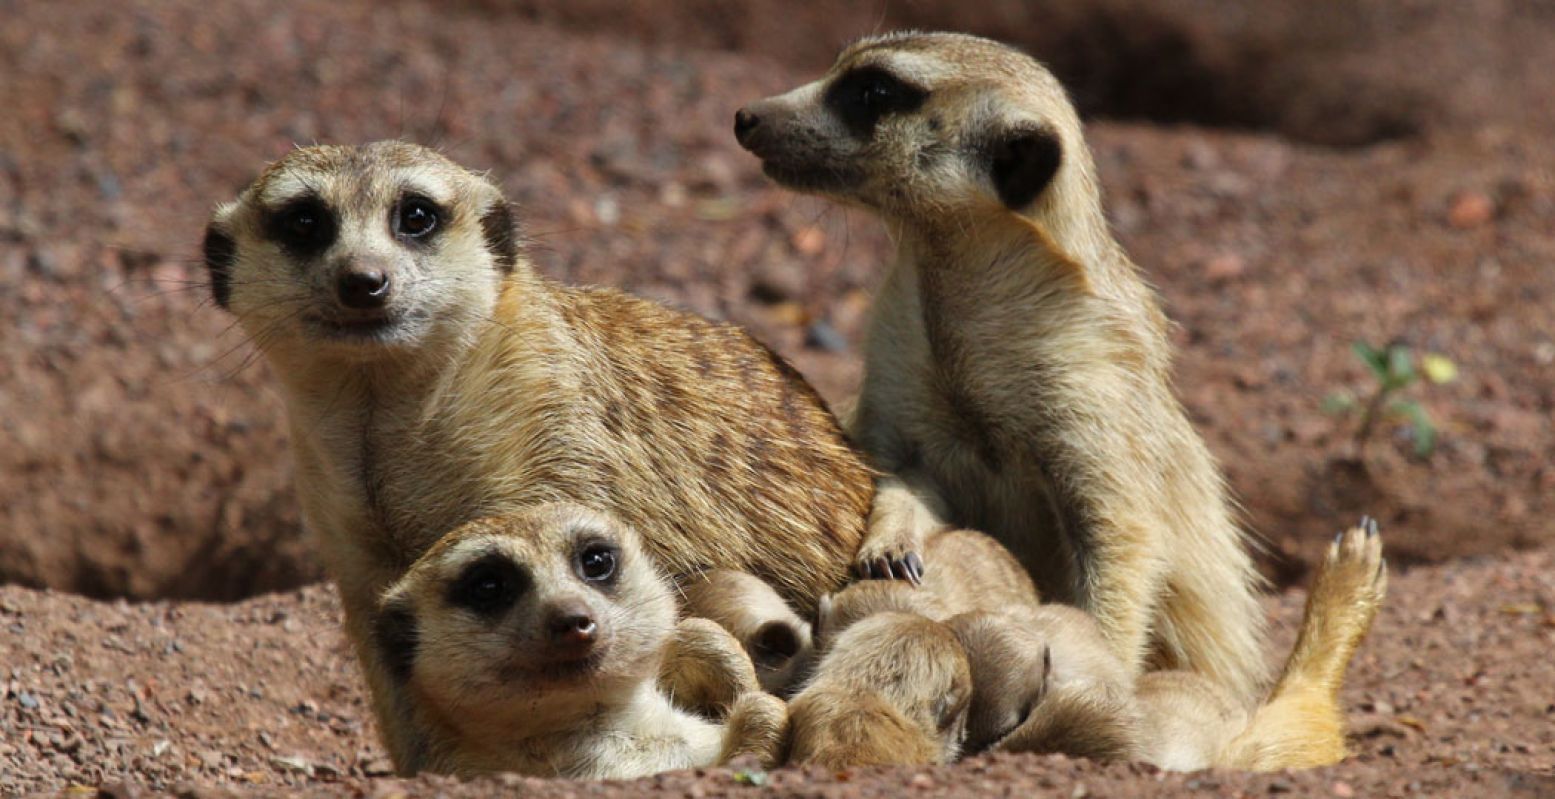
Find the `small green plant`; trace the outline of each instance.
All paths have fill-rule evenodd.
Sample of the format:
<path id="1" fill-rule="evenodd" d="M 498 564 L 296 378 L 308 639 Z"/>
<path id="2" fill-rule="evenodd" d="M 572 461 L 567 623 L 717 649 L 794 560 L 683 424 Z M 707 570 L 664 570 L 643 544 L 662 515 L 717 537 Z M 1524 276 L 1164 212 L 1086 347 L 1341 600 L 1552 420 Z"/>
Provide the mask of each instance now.
<path id="1" fill-rule="evenodd" d="M 1427 458 L 1434 450 L 1437 439 L 1437 429 L 1429 414 L 1418 401 L 1400 394 L 1422 379 L 1435 384 L 1451 382 L 1457 375 L 1457 365 L 1441 354 L 1428 353 L 1416 359 L 1412 349 L 1400 342 L 1393 342 L 1379 349 L 1364 342 L 1356 342 L 1351 348 L 1366 365 L 1377 382 L 1364 402 L 1346 390 L 1337 391 L 1325 398 L 1324 407 L 1329 413 L 1360 416 L 1353 441 L 1358 455 L 1363 452 L 1379 424 L 1385 421 L 1402 421 L 1411 426 L 1415 455 Z"/>

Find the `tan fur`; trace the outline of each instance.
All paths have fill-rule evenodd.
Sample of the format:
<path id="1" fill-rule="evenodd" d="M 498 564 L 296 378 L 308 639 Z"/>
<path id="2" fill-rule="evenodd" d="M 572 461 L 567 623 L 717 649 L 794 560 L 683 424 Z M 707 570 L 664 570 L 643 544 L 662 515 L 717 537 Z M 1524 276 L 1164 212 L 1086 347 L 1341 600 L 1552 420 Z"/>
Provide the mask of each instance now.
<path id="1" fill-rule="evenodd" d="M 1344 719 L 1339 697 L 1346 665 L 1368 630 L 1385 593 L 1386 574 L 1375 526 L 1347 530 L 1331 549 L 1311 591 L 1299 636 L 1281 677 L 1262 705 L 1251 712 L 1233 692 L 1200 674 L 1182 670 L 1151 672 L 1132 683 L 1090 616 L 1068 607 L 1044 606 L 1022 621 L 1009 614 L 982 612 L 957 616 L 948 622 L 969 658 L 974 692 L 968 720 L 968 751 L 990 744 L 1004 752 L 1061 752 L 1107 760 L 1141 760 L 1165 769 L 1185 771 L 1216 767 L 1262 771 L 1327 765 L 1344 759 Z"/>
<path id="2" fill-rule="evenodd" d="M 864 382 L 850 428 L 882 470 L 898 476 L 882 481 L 860 563 L 899 562 L 942 522 L 987 531 L 1012 549 L 1047 598 L 1076 605 L 1095 615 L 1110 646 L 1135 675 L 1149 668 L 1193 669 L 1250 702 L 1265 678 L 1260 583 L 1216 465 L 1172 392 L 1166 318 L 1154 293 L 1107 229 L 1094 169 L 1078 118 L 1057 79 L 1031 58 L 1003 45 L 965 35 L 907 33 L 867 39 L 846 49 L 826 77 L 747 107 L 737 122 L 742 144 L 763 159 L 767 174 L 785 185 L 867 208 L 881 216 L 899 249 L 880 290 L 868 339 Z M 917 106 L 882 116 L 866 134 L 850 129 L 832 96 L 861 67 L 875 67 L 924 92 Z M 994 170 L 996 154 L 1019 133 L 1030 133 L 1062 151 L 1057 170 L 1031 202 L 1007 208 Z"/>
<path id="3" fill-rule="evenodd" d="M 419 769 L 422 743 L 405 720 L 406 709 L 368 640 L 376 597 L 446 531 L 475 518 L 558 499 L 608 512 L 641 533 L 646 550 L 664 572 L 676 578 L 714 567 L 744 570 L 768 580 L 800 612 L 811 613 L 819 595 L 840 586 L 857 551 L 872 494 L 872 477 L 816 395 L 788 365 L 741 331 L 608 290 L 566 288 L 540 278 L 520 252 L 504 254 L 500 222 L 509 219 L 506 201 L 489 181 L 420 146 L 385 141 L 360 147 L 315 147 L 297 150 L 266 170 L 236 201 L 217 209 L 207 236 L 207 262 L 231 281 L 228 306 L 270 362 L 287 405 L 302 513 L 342 594 L 349 632 L 362 662 L 386 744 L 403 773 Z M 369 261 L 388 270 L 394 281 L 394 325 L 371 339 L 332 335 L 326 323 L 338 313 L 330 288 L 339 271 Z M 299 259 L 271 240 L 267 217 L 300 192 L 312 193 L 338 217 L 339 237 L 322 255 Z M 446 212 L 433 239 L 414 245 L 398 240 L 385 222 L 407 190 L 432 198 Z"/>
<path id="4" fill-rule="evenodd" d="M 929 534 L 923 549 L 925 558 L 934 565 L 916 586 L 900 581 L 859 581 L 822 600 L 817 633 L 822 645 L 858 620 L 882 612 L 908 612 L 942 622 L 958 614 L 986 611 L 1002 613 L 1023 611 L 1039 607 L 1039 596 L 1029 576 L 1004 546 L 985 534 L 969 530 L 949 530 Z"/>
<path id="5" fill-rule="evenodd" d="M 832 768 L 871 765 L 916 765 L 953 762 L 960 754 L 972 686 L 969 667 L 957 641 L 945 625 L 914 614 L 883 612 L 859 621 L 841 632 L 818 664 L 814 677 L 789 703 L 792 736 L 790 762 L 800 765 L 816 764 Z"/>
<path id="6" fill-rule="evenodd" d="M 687 616 L 708 619 L 720 625 L 739 640 L 755 666 L 757 679 L 764 690 L 781 696 L 803 675 L 810 662 L 813 650 L 811 625 L 800 618 L 765 581 L 743 572 L 720 569 L 710 571 L 684 581 L 682 588 L 682 606 Z"/>
<path id="7" fill-rule="evenodd" d="M 751 666 L 733 637 L 704 619 L 676 623 L 673 593 L 628 527 L 574 505 L 550 504 L 501 517 L 472 521 L 443 537 L 385 593 L 380 611 L 378 644 L 390 662 L 404 662 L 405 691 L 417 698 L 414 714 L 424 739 L 426 768 L 460 775 L 507 770 L 542 776 L 628 778 L 676 768 L 711 765 L 738 754 L 757 754 L 770 766 L 779 761 L 787 722 L 780 700 L 758 694 Z M 654 684 L 655 662 L 668 656 L 683 666 L 702 658 L 698 673 L 719 684 L 742 683 L 748 690 L 731 703 L 727 727 L 676 709 Z M 505 598 L 486 611 L 463 602 L 470 575 L 481 568 L 504 576 L 488 580 Z M 590 622 L 590 645 L 570 650 L 549 626 L 567 614 L 581 614 Z M 588 550 L 612 552 L 614 566 L 607 579 L 586 580 L 580 560 Z M 695 640 L 694 652 L 675 648 Z"/>

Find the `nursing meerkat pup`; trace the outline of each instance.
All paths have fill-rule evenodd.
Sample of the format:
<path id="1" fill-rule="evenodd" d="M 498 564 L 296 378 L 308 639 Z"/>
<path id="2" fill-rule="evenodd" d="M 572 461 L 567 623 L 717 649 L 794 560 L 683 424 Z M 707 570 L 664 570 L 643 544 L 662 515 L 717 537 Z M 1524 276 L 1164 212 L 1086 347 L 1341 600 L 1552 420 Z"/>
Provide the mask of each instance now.
<path id="1" fill-rule="evenodd" d="M 852 583 L 837 593 L 823 596 L 818 611 L 816 636 L 824 649 L 832 638 L 858 620 L 882 612 L 915 613 L 940 622 L 960 614 L 984 611 L 999 613 L 1029 610 L 1040 606 L 1039 594 L 1027 573 L 1004 546 L 986 534 L 970 530 L 944 530 L 928 534 L 924 546 L 924 556 L 936 565 L 922 574 L 916 586 L 904 581 L 866 581 Z"/>
<path id="2" fill-rule="evenodd" d="M 395 141 L 355 147 L 325 146 L 297 149 L 266 169 L 235 201 L 217 208 L 206 232 L 204 250 L 215 302 L 231 311 L 269 362 L 285 398 L 303 516 L 342 595 L 348 630 L 366 675 L 385 742 L 402 773 L 419 768 L 418 742 L 370 636 L 369 623 L 379 594 L 445 532 L 468 520 L 549 501 L 566 500 L 609 513 L 641 533 L 646 551 L 672 579 L 713 567 L 746 570 L 767 580 L 801 613 L 812 613 L 817 596 L 842 584 L 860 543 L 873 491 L 873 477 L 815 393 L 789 365 L 741 331 L 608 290 L 562 287 L 539 276 L 521 251 L 511 208 L 491 182 L 422 147 Z"/>
<path id="3" fill-rule="evenodd" d="M 882 612 L 856 622 L 840 633 L 820 660 L 812 678 L 789 703 L 790 762 L 797 765 L 820 765 L 832 768 L 873 765 L 920 765 L 952 762 L 960 755 L 972 687 L 967 658 L 947 626 L 913 613 Z"/>
<path id="4" fill-rule="evenodd" d="M 1362 525 L 1342 533 L 1331 547 L 1310 592 L 1298 638 L 1279 680 L 1262 704 L 1251 711 L 1228 688 L 1198 673 L 1183 670 L 1151 672 L 1134 681 L 1106 643 L 1093 617 L 1071 608 L 1044 606 L 1022 620 L 987 611 L 957 616 L 947 622 L 969 659 L 974 698 L 969 708 L 967 749 L 973 753 L 987 747 L 1005 751 L 1060 752 L 1106 760 L 1141 760 L 1165 769 L 1187 771 L 1215 767 L 1264 771 L 1329 765 L 1345 758 L 1344 718 L 1339 695 L 1349 660 L 1367 633 L 1386 593 L 1386 568 L 1375 523 L 1364 519 Z"/>
<path id="5" fill-rule="evenodd" d="M 813 653 L 812 627 L 795 612 L 769 584 L 747 573 L 718 568 L 685 580 L 682 585 L 682 606 L 687 616 L 705 618 L 717 623 L 739 640 L 753 663 L 759 683 L 765 691 L 780 695 L 786 693 L 805 672 Z"/>
<path id="6" fill-rule="evenodd" d="M 881 484 L 858 563 L 874 576 L 915 577 L 921 570 L 913 559 L 927 532 L 943 522 L 986 531 L 1010 547 L 1047 597 L 1092 612 L 1113 649 L 1136 675 L 1147 667 L 1197 670 L 1249 700 L 1263 681 L 1263 616 L 1255 597 L 1262 585 L 1232 514 L 1220 472 L 1171 390 L 1168 325 L 1158 299 L 1106 227 L 1094 168 L 1077 115 L 1059 82 L 1035 60 L 1005 45 L 960 34 L 902 33 L 866 39 L 847 48 L 824 78 L 739 110 L 734 131 L 742 145 L 762 160 L 765 173 L 781 185 L 870 209 L 884 221 L 899 250 L 878 297 L 867 342 L 864 381 L 849 428 L 880 469 L 898 476 Z"/>
<path id="7" fill-rule="evenodd" d="M 438 541 L 385 593 L 375 625 L 378 646 L 394 678 L 416 697 L 418 721 L 427 732 L 426 767 L 460 775 L 499 771 L 574 778 L 631 778 L 673 769 L 712 765 L 740 754 L 756 754 L 768 767 L 777 765 L 787 731 L 783 702 L 764 693 L 746 693 L 735 700 L 725 726 L 676 709 L 654 683 L 655 661 L 663 656 L 677 631 L 674 594 L 629 529 L 576 506 L 551 504 L 510 515 L 467 523 Z M 722 638 L 725 655 L 743 658 L 738 642 L 709 623 Z"/>

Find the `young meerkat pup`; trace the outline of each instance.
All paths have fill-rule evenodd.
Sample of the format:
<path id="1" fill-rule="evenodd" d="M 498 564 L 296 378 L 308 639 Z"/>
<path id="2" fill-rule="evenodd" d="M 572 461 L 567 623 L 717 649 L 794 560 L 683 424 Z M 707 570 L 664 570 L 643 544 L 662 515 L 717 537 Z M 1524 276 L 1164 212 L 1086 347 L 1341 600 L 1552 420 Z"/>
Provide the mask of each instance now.
<path id="1" fill-rule="evenodd" d="M 924 556 L 936 565 L 925 572 L 915 586 L 903 581 L 856 581 L 835 594 L 823 595 L 817 615 L 816 636 L 822 649 L 829 647 L 832 638 L 860 619 L 885 611 L 915 613 L 940 622 L 959 614 L 986 611 L 1000 613 L 1040 608 L 1039 594 L 1027 573 L 1004 546 L 986 534 L 970 530 L 944 530 L 928 534 L 924 546 Z"/>
<path id="2" fill-rule="evenodd" d="M 957 33 L 899 33 L 865 39 L 845 49 L 822 79 L 739 110 L 734 128 L 741 145 L 761 159 L 765 173 L 781 185 L 869 209 L 885 221 L 898 253 L 879 293 L 867 341 L 865 375 L 849 430 L 885 473 L 858 564 L 873 576 L 916 578 L 924 534 L 943 522 L 986 531 L 1010 547 L 1047 597 L 1093 613 L 1109 645 L 1135 675 L 1147 667 L 1193 669 L 1250 701 L 1264 680 L 1264 624 L 1248 539 L 1234 522 L 1221 474 L 1171 389 L 1168 323 L 1156 295 L 1107 229 L 1093 164 L 1078 117 L 1057 80 L 1034 59 L 999 43 Z"/>
<path id="3" fill-rule="evenodd" d="M 1277 683 L 1262 704 L 1251 711 L 1228 688 L 1192 671 L 1151 671 L 1134 682 L 1104 640 L 1093 618 L 1074 609 L 1047 605 L 1027 619 L 987 611 L 960 615 L 946 622 L 962 645 L 972 672 L 973 697 L 968 716 L 968 752 L 990 747 L 1003 751 L 1060 752 L 1106 760 L 1137 760 L 1171 770 L 1189 771 L 1215 767 L 1263 771 L 1329 765 L 1345 758 L 1344 720 L 1339 695 L 1348 663 L 1367 633 L 1386 593 L 1386 568 L 1375 521 L 1363 520 L 1362 525 L 1342 533 L 1331 547 L 1310 591 L 1299 636 Z"/>
<path id="4" fill-rule="evenodd" d="M 769 584 L 747 573 L 723 569 L 715 569 L 684 581 L 681 587 L 683 608 L 686 616 L 705 618 L 718 624 L 740 641 L 754 665 L 758 680 L 764 691 L 783 696 L 807 671 L 813 652 L 812 625 L 801 619 Z"/>
<path id="5" fill-rule="evenodd" d="M 856 622 L 840 632 L 820 660 L 812 677 L 788 705 L 791 736 L 789 762 L 796 765 L 819 765 L 836 769 L 854 766 L 943 764 L 959 757 L 966 730 L 967 709 L 973 692 L 968 661 L 953 633 L 943 624 L 913 613 L 881 612 Z"/>
<path id="6" fill-rule="evenodd" d="M 216 209 L 203 246 L 215 301 L 235 316 L 275 372 L 287 410 L 303 516 L 342 595 L 347 627 L 367 679 L 384 741 L 402 774 L 421 768 L 420 739 L 371 640 L 369 627 L 378 596 L 444 533 L 473 518 L 563 499 L 608 513 L 640 532 L 646 552 L 672 579 L 717 567 L 748 571 L 770 582 L 797 610 L 812 613 L 818 596 L 841 585 L 859 548 L 875 478 L 850 445 L 817 395 L 789 365 L 740 330 L 604 289 L 562 287 L 539 276 L 521 250 L 512 210 L 494 184 L 428 149 L 398 141 L 297 149 L 266 169 L 236 200 Z"/>
<path id="7" fill-rule="evenodd" d="M 415 696 L 418 721 L 427 734 L 425 766 L 436 771 L 463 775 L 499 771 L 572 778 L 631 778 L 673 769 L 712 765 L 742 754 L 755 754 L 769 768 L 780 761 L 786 734 L 786 710 L 781 700 L 755 690 L 754 675 L 737 641 L 715 625 L 695 618 L 678 624 L 671 584 L 658 573 L 631 529 L 575 505 L 550 504 L 508 515 L 466 523 L 439 540 L 384 594 L 375 625 L 376 643 L 393 677 Z M 654 683 L 655 666 L 682 628 L 704 641 L 708 629 L 721 638 L 722 657 L 713 659 L 714 667 L 743 660 L 744 671 L 722 678 L 752 688 L 735 699 L 723 726 L 677 709 Z"/>

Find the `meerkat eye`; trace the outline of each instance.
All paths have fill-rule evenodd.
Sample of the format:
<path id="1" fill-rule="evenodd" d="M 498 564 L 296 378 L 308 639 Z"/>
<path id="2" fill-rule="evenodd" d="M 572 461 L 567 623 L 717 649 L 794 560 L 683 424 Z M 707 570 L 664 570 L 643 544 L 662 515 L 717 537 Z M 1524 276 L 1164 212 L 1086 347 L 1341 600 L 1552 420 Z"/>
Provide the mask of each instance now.
<path id="1" fill-rule="evenodd" d="M 579 574 L 584 580 L 592 582 L 607 582 L 612 580 L 616 571 L 618 553 L 614 547 L 608 544 L 596 543 L 584 547 L 578 555 L 577 562 Z"/>
<path id="2" fill-rule="evenodd" d="M 317 197 L 307 196 L 292 200 L 269 217 L 268 232 L 270 237 L 290 252 L 301 255 L 316 254 L 328 248 L 334 237 L 334 220 L 328 208 Z"/>
<path id="3" fill-rule="evenodd" d="M 880 67 L 866 66 L 849 71 L 839 78 L 827 91 L 826 102 L 850 130 L 862 137 L 870 136 L 880 119 L 889 114 L 915 111 L 928 96 L 928 92 L 904 82 Z"/>
<path id="4" fill-rule="evenodd" d="M 512 561 L 498 556 L 489 556 L 469 565 L 450 586 L 448 599 L 451 604 L 471 610 L 483 615 L 498 613 L 512 606 L 523 591 L 523 575 Z"/>
<path id="5" fill-rule="evenodd" d="M 422 238 L 437 228 L 439 221 L 439 210 L 436 205 L 426 198 L 418 197 L 409 197 L 399 204 L 394 222 L 396 233 L 409 238 Z"/>

